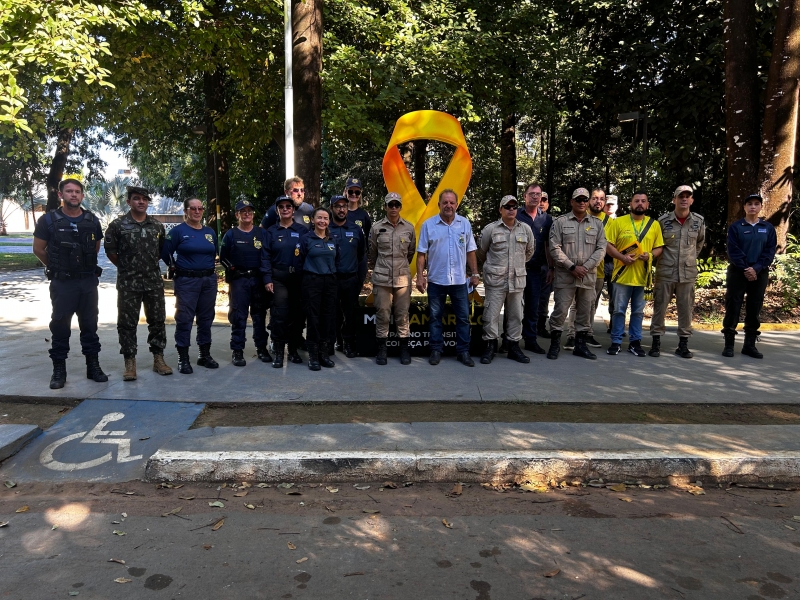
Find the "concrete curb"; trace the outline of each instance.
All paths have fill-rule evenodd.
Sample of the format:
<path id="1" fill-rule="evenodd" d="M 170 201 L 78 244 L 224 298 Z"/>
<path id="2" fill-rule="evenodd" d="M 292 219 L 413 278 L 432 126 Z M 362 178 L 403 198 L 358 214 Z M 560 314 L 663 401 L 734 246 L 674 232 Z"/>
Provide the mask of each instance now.
<path id="1" fill-rule="evenodd" d="M 0 426 L 0 463 L 18 452 L 31 440 L 43 432 L 37 425 L 17 425 L 5 424 Z"/>

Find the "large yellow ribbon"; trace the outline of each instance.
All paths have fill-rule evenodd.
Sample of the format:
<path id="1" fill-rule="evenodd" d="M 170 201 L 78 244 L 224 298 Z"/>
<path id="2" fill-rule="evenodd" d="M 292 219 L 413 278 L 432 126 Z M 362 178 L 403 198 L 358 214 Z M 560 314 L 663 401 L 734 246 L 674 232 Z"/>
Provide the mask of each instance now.
<path id="1" fill-rule="evenodd" d="M 449 188 L 456 192 L 459 205 L 468 186 L 472 171 L 472 162 L 460 123 L 456 118 L 446 113 L 430 110 L 424 110 L 404 114 L 396 123 L 384 157 L 382 167 L 384 178 L 388 191 L 398 193 L 402 198 L 403 206 L 401 216 L 414 226 L 418 240 L 423 221 L 439 213 L 438 198 L 441 191 Z M 443 176 L 431 197 L 431 202 L 426 204 L 416 187 L 404 163 L 397 146 L 407 142 L 421 139 L 440 141 L 455 146 L 455 152 Z M 416 258 L 411 263 L 412 278 L 416 268 Z"/>

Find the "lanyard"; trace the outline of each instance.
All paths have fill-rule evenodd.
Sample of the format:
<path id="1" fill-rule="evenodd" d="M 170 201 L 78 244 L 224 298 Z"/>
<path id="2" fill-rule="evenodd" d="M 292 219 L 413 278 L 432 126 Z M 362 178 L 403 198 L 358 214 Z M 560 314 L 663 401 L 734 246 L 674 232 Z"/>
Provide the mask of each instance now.
<path id="1" fill-rule="evenodd" d="M 629 213 L 629 217 L 631 221 L 632 227 L 638 241 L 641 242 L 641 234 L 644 227 L 646 221 L 646 217 L 642 219 L 642 226 L 637 230 L 635 223 L 635 222 L 632 217 Z"/>

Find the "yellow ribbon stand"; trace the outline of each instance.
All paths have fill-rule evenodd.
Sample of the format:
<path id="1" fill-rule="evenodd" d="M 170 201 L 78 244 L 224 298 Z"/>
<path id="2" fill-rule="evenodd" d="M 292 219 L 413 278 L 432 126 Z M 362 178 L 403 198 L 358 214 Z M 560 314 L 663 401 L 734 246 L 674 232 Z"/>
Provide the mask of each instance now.
<path id="1" fill-rule="evenodd" d="M 404 114 L 396 123 L 383 160 L 382 169 L 384 178 L 388 191 L 397 193 L 402 197 L 403 205 L 401 216 L 413 225 L 418 239 L 423 222 L 438 213 L 438 195 L 444 189 L 452 189 L 456 192 L 459 205 L 467 189 L 472 174 L 472 161 L 460 123 L 456 118 L 446 113 L 430 110 L 423 110 Z M 413 180 L 404 163 L 397 146 L 410 141 L 423 139 L 439 141 L 455 146 L 455 152 L 444 174 L 431 197 L 431 203 L 426 203 L 415 186 Z M 410 265 L 413 278 L 416 268 L 416 258 Z"/>

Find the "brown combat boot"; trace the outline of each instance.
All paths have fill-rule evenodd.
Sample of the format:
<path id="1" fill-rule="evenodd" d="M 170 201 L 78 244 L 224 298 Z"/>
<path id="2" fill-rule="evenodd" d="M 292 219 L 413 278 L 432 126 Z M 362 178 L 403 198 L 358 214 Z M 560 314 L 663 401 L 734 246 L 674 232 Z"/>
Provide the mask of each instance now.
<path id="1" fill-rule="evenodd" d="M 164 358 L 162 353 L 158 353 L 153 355 L 154 362 L 153 363 L 153 370 L 160 375 L 171 375 L 173 372 L 172 368 L 165 363 Z"/>
<path id="2" fill-rule="evenodd" d="M 124 364 L 125 366 L 123 376 L 123 381 L 132 381 L 137 379 L 136 364 L 136 360 L 135 356 L 127 357 L 127 355 L 124 359 Z"/>

